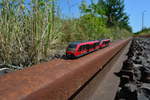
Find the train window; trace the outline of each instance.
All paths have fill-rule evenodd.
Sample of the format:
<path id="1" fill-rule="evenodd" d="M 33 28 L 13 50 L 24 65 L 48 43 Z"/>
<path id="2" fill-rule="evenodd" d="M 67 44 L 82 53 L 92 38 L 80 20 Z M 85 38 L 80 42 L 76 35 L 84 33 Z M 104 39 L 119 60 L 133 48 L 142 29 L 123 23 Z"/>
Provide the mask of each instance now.
<path id="1" fill-rule="evenodd" d="M 111 41 L 103 41 L 103 44 L 107 44 Z"/>
<path id="2" fill-rule="evenodd" d="M 82 45 L 80 46 L 78 51 L 81 51 L 85 49 L 85 45 Z"/>
<path id="3" fill-rule="evenodd" d="M 83 45 L 83 50 L 87 49 L 86 48 L 86 45 Z"/>
<path id="4" fill-rule="evenodd" d="M 90 48 L 88 49 L 91 49 L 91 45 L 87 46 Z"/>
<path id="5" fill-rule="evenodd" d="M 89 49 L 89 45 L 87 43 L 86 47 L 87 51 Z"/>
<path id="6" fill-rule="evenodd" d="M 90 49 L 90 45 L 88 43 L 87 48 L 88 49 Z"/>
<path id="7" fill-rule="evenodd" d="M 109 42 L 110 41 L 107 41 L 107 45 Z"/>
<path id="8" fill-rule="evenodd" d="M 69 45 L 67 50 L 70 51 L 74 51 L 75 50 L 77 45 L 71 45 L 73 44 Z"/>
<path id="9" fill-rule="evenodd" d="M 92 43 L 91 48 L 94 48 L 94 44 L 93 45 Z"/>
<path id="10" fill-rule="evenodd" d="M 94 46 L 96 45 L 92 44 L 92 48 L 96 47 Z"/>
<path id="11" fill-rule="evenodd" d="M 76 48 L 77 45 L 72 45 L 72 44 L 67 47 L 69 48 Z"/>
<path id="12" fill-rule="evenodd" d="M 82 49 L 81 45 L 78 50 L 79 51 L 83 50 Z"/>
<path id="13" fill-rule="evenodd" d="M 93 47 L 93 43 L 91 46 L 90 44 L 90 49 L 94 48 Z"/>
<path id="14" fill-rule="evenodd" d="M 100 45 L 98 44 L 100 43 L 96 43 L 96 46 Z"/>
<path id="15" fill-rule="evenodd" d="M 95 47 L 99 45 L 98 41 L 96 44 L 95 42 Z"/>
<path id="16" fill-rule="evenodd" d="M 107 41 L 103 41 L 103 44 L 107 44 Z"/>
<path id="17" fill-rule="evenodd" d="M 97 43 L 94 43 L 94 47 L 98 46 L 97 45 Z"/>
<path id="18" fill-rule="evenodd" d="M 103 40 L 103 44 L 106 44 L 105 40 L 104 42 Z"/>
<path id="19" fill-rule="evenodd" d="M 104 41 L 103 44 L 106 44 L 106 41 Z"/>

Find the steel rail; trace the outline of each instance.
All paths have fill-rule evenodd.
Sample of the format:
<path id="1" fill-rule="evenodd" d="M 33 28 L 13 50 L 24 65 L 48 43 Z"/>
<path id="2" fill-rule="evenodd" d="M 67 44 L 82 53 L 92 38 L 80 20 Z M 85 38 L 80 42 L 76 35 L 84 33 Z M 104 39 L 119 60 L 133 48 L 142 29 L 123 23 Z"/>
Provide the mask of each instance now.
<path id="1" fill-rule="evenodd" d="M 110 46 L 101 50 L 99 50 L 83 57 L 77 59 L 71 60 L 64 60 L 62 59 L 54 60 L 40 64 L 32 66 L 33 67 L 28 68 L 18 71 L 7 74 L 3 76 L 0 76 L 0 87 L 1 85 L 0 92 L 0 96 L 1 100 L 21 100 L 19 99 L 26 100 L 55 100 L 65 100 L 67 99 L 71 96 L 95 74 L 98 70 L 102 69 L 103 65 L 104 65 L 117 53 L 124 47 L 125 47 L 130 40 L 132 39 L 130 38 L 131 39 L 117 41 Z"/>

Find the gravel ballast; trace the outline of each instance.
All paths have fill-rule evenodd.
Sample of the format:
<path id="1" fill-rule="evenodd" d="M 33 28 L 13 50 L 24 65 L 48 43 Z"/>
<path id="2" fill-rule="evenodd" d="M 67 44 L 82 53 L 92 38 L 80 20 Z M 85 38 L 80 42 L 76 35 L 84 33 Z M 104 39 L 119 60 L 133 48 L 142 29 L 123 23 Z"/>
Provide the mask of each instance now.
<path id="1" fill-rule="evenodd" d="M 132 43 L 128 53 L 127 54 L 128 58 L 123 64 L 123 66 L 120 72 L 116 75 L 120 77 L 120 83 L 118 91 L 116 95 L 116 100 L 150 100 L 150 38 L 134 38 L 132 41 Z"/>

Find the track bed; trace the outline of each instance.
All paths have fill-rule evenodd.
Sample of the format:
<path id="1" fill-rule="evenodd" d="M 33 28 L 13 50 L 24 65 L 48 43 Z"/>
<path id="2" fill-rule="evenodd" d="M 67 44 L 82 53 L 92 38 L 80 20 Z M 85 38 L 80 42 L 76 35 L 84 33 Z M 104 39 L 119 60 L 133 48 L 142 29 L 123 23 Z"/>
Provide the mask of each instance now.
<path id="1" fill-rule="evenodd" d="M 117 95 L 116 96 L 116 100 L 150 100 L 150 38 L 134 38 L 132 41 L 132 43 L 129 51 L 127 55 L 128 55 L 128 59 L 125 61 L 121 70 L 118 74 L 119 78 L 120 76 L 120 81 L 121 81 L 119 86 Z"/>
<path id="2" fill-rule="evenodd" d="M 114 100 L 115 98 L 119 83 L 120 83 L 120 79 L 119 78 L 116 74 L 117 73 L 121 70 L 123 62 L 124 61 L 128 58 L 127 57 L 126 55 L 129 49 L 131 43 L 129 43 L 129 44 L 115 55 L 108 63 L 103 66 L 103 69 L 99 70 L 83 87 L 70 98 L 70 100 Z"/>

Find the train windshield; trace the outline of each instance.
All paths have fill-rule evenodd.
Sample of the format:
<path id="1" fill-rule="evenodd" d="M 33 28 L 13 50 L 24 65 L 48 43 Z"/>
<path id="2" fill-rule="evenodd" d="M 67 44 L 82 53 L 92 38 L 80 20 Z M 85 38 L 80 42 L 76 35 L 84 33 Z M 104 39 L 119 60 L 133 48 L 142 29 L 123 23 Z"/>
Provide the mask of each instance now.
<path id="1" fill-rule="evenodd" d="M 67 51 L 75 51 L 77 45 L 69 45 Z"/>

